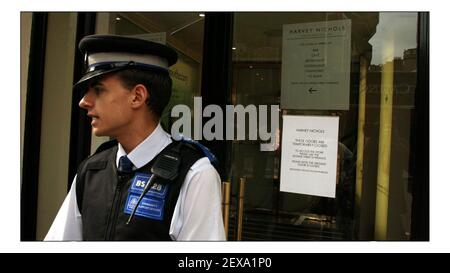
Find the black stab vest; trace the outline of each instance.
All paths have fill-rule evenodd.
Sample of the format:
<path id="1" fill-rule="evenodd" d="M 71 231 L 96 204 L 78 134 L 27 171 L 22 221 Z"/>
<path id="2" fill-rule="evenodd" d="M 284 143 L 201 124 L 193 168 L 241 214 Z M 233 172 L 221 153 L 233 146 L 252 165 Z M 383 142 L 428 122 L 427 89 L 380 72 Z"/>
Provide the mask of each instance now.
<path id="1" fill-rule="evenodd" d="M 119 176 L 116 167 L 117 142 L 113 141 L 106 143 L 99 148 L 95 154 L 85 160 L 80 166 L 77 173 L 76 187 L 77 203 L 82 216 L 82 228 L 83 240 L 92 240 L 96 241 L 105 240 L 134 241 L 170 241 L 169 231 L 174 209 L 177 202 L 180 190 L 189 169 L 195 162 L 205 155 L 190 145 L 182 145 L 180 150 L 181 160 L 179 174 L 174 181 L 161 181 L 161 178 L 156 178 L 155 183 L 163 184 L 168 183 L 168 191 L 164 198 L 163 215 L 162 220 L 157 220 L 135 215 L 130 224 L 125 225 L 130 215 L 124 212 L 125 206 L 133 180 L 134 174 L 139 173 L 151 174 L 150 169 L 158 155 L 146 165 L 127 176 Z M 178 142 L 174 141 L 162 150 L 160 154 L 174 147 Z"/>

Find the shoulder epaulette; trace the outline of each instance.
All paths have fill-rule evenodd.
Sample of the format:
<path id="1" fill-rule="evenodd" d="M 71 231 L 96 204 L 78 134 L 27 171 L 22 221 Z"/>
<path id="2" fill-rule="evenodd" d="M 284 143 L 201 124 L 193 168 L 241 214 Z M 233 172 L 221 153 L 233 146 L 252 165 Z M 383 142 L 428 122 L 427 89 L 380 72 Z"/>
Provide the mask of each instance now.
<path id="1" fill-rule="evenodd" d="M 215 155 L 205 146 L 198 142 L 188 138 L 183 138 L 179 140 L 190 148 L 200 151 L 204 156 L 208 158 L 211 164 L 215 167 L 217 167 L 219 162 Z"/>

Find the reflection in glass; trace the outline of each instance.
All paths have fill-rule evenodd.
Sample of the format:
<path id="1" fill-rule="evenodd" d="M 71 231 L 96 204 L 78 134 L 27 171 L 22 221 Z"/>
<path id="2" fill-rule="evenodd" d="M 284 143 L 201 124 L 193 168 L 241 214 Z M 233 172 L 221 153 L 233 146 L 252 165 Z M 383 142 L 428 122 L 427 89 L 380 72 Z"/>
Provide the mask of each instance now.
<path id="1" fill-rule="evenodd" d="M 408 240 L 410 231 L 411 205 L 411 178 L 409 174 L 411 123 L 416 82 L 416 53 L 417 13 L 317 13 L 236 13 L 234 25 L 233 76 L 232 100 L 234 104 L 247 104 L 262 105 L 279 104 L 281 88 L 282 28 L 284 24 L 310 23 L 346 19 L 350 19 L 352 23 L 351 44 L 350 102 L 349 110 L 282 110 L 282 114 L 305 115 L 336 115 L 340 116 L 336 194 L 335 199 L 283 192 L 279 191 L 280 151 L 260 151 L 259 141 L 234 141 L 232 152 L 232 182 L 235 196 L 239 177 L 246 177 L 245 210 L 242 240 Z M 230 227 L 230 240 L 236 232 Z"/>

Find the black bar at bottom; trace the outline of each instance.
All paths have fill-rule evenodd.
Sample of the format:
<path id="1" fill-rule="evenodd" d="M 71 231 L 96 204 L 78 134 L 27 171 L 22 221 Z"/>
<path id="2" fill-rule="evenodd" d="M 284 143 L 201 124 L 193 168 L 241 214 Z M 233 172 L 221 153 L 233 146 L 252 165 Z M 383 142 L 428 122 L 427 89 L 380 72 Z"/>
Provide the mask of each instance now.
<path id="1" fill-rule="evenodd" d="M 91 254 L 87 253 L 79 254 L 0 254 L 1 264 L 10 262 L 16 267 L 21 265 L 37 267 L 41 265 L 47 269 L 51 266 L 61 269 L 80 270 L 98 270 L 102 272 L 110 268 L 117 272 L 136 272 L 143 269 L 147 272 L 271 272 L 345 272 L 352 271 L 359 272 L 369 270 L 371 272 L 379 270 L 383 272 L 388 268 L 393 270 L 398 269 L 403 270 L 429 264 L 434 266 L 440 263 L 444 264 L 448 259 L 450 254 L 426 254 L 416 253 L 408 254 L 400 253 L 396 254 L 382 253 L 314 253 L 301 254 L 297 253 L 165 253 L 150 254 L 136 253 Z M 26 261 L 26 263 L 17 263 L 17 261 Z"/>

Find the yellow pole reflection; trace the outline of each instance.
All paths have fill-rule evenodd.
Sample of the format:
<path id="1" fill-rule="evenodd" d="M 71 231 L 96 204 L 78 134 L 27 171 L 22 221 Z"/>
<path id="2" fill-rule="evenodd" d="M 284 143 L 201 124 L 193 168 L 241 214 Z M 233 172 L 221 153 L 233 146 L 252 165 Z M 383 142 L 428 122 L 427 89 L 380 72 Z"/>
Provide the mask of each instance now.
<path id="1" fill-rule="evenodd" d="M 394 43 L 393 39 L 387 39 L 385 45 L 384 52 L 388 57 L 386 63 L 382 66 L 381 77 L 381 81 L 380 114 L 379 142 L 378 159 L 377 183 L 376 202 L 375 225 L 374 236 L 375 240 L 386 240 L 387 238 L 389 193 L 390 171 L 391 136 L 392 126 L 392 114 L 393 92 L 394 70 L 394 62 L 393 57 L 394 47 Z"/>
<path id="2" fill-rule="evenodd" d="M 365 125 L 366 96 L 367 87 L 366 82 L 367 70 L 368 64 L 365 56 L 361 56 L 360 61 L 360 73 L 359 96 L 358 123 L 357 155 L 356 170 L 355 202 L 355 213 L 356 219 L 359 219 L 360 211 L 360 205 L 362 193 L 363 173 L 364 146 L 365 138 L 365 133 L 364 129 Z"/>

